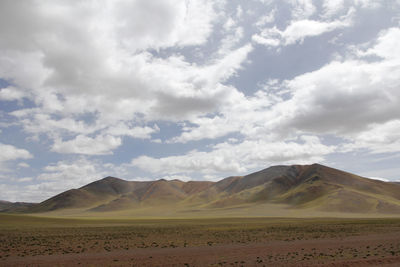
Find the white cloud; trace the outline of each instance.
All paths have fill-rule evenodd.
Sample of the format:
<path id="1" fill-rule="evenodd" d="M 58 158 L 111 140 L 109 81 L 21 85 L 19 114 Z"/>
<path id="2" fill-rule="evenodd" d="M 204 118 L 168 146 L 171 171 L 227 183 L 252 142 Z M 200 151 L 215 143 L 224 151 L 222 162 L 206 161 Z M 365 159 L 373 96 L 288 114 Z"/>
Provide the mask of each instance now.
<path id="1" fill-rule="evenodd" d="M 329 18 L 334 16 L 345 8 L 345 1 L 343 0 L 324 0 L 323 3 L 323 10 L 324 12 L 322 16 L 324 17 L 328 17 Z"/>
<path id="2" fill-rule="evenodd" d="M 354 3 L 359 6 L 363 8 L 371 9 L 375 9 L 381 7 L 381 5 L 385 2 L 382 0 L 355 0 Z"/>
<path id="3" fill-rule="evenodd" d="M 21 177 L 23 178 L 19 178 L 16 180 L 20 183 L 30 182 L 34 180 L 34 178 L 32 177 Z"/>
<path id="4" fill-rule="evenodd" d="M 41 109 L 27 109 L 23 110 L 18 110 L 11 113 L 11 115 L 18 117 L 23 125 L 25 130 L 30 133 L 35 134 L 39 134 L 44 133 L 52 137 L 65 133 L 82 134 L 89 134 L 101 129 L 101 126 L 90 124 L 86 122 L 82 119 L 68 118 L 69 117 L 58 119 L 54 118 L 51 114 L 46 114 L 40 113 Z"/>
<path id="5" fill-rule="evenodd" d="M 246 140 L 240 143 L 234 144 L 225 142 L 213 146 L 211 152 L 206 152 L 194 150 L 184 155 L 159 158 L 154 158 L 146 156 L 139 157 L 132 160 L 132 165 L 153 173 L 176 174 L 198 172 L 205 174 L 220 173 L 243 173 L 252 168 L 260 168 L 268 166 L 275 163 L 306 163 L 319 162 L 323 161 L 323 156 L 334 151 L 336 147 L 323 145 L 318 138 L 314 136 L 302 136 L 299 140 L 280 142 L 270 142 L 262 140 Z"/>
<path id="6" fill-rule="evenodd" d="M 269 47 L 275 47 L 280 45 L 281 43 L 279 39 L 275 37 L 278 37 L 277 33 L 276 28 L 271 28 L 273 29 L 266 29 L 260 34 L 255 34 L 252 36 L 252 40 L 257 43 Z"/>
<path id="7" fill-rule="evenodd" d="M 11 145 L 0 143 L 0 152 L 1 150 L 0 157 L 0 162 L 15 160 L 20 159 L 28 159 L 33 158 L 33 155 L 28 151 L 24 149 L 21 149 Z"/>
<path id="8" fill-rule="evenodd" d="M 399 139 L 400 73 L 400 28 L 392 28 L 382 31 L 376 40 L 360 44 L 356 43 L 387 23 L 397 24 L 396 18 L 386 18 L 369 29 L 364 29 L 365 13 L 381 15 L 395 5 L 381 1 L 362 0 L 352 1 L 337 0 L 327 1 L 295 0 L 277 1 L 265 0 L 238 5 L 224 0 L 156 0 L 151 2 L 123 0 L 72 4 L 67 1 L 4 1 L 0 3 L 0 78 L 10 84 L 0 90 L 0 100 L 15 112 L 0 112 L 2 127 L 10 127 L 2 133 L 3 138 L 20 125 L 28 141 L 39 140 L 48 145 L 52 153 L 90 155 L 72 160 L 63 160 L 44 168 L 39 180 L 22 176 L 9 181 L 33 184 L 18 188 L 8 185 L 0 185 L 1 191 L 7 190 L 8 195 L 21 196 L 17 200 L 40 198 L 116 173 L 126 173 L 124 168 L 139 167 L 169 179 L 180 177 L 187 179 L 189 173 L 200 172 L 207 179 L 216 179 L 222 173 L 241 173 L 279 163 L 309 163 L 323 160 L 331 152 L 350 151 L 373 153 L 397 153 L 400 149 Z M 262 62 L 258 57 L 286 59 L 286 54 L 254 48 L 250 42 L 264 45 L 279 52 L 286 52 L 280 47 L 298 44 L 311 37 L 325 35 L 318 41 L 334 34 L 338 42 L 331 42 L 323 55 L 329 57 L 331 52 L 337 55 L 334 60 L 317 69 L 282 82 L 288 73 L 277 70 L 263 74 L 263 67 L 274 62 Z M 175 142 L 186 143 L 195 140 L 220 138 L 217 144 L 176 156 L 165 156 L 158 159 L 149 151 L 133 160 L 131 165 L 114 166 L 100 161 L 90 161 L 88 156 L 111 155 L 128 138 L 149 139 L 145 142 L 161 148 Z M 3 171 L 12 169 L 23 174 L 30 165 L 19 161 L 32 157 L 29 151 L 11 146 L 0 162 Z M 325 144 L 325 134 L 333 135 L 339 149 Z M 253 57 L 256 71 L 239 73 L 250 61 Z M 184 148 L 209 143 L 207 141 L 178 146 L 177 154 Z M 366 32 L 351 32 L 353 24 Z M 343 53 L 349 39 L 355 45 Z M 323 64 L 317 54 L 312 64 Z M 165 131 L 156 125 L 174 125 Z M 63 158 L 78 157 L 74 155 L 58 155 Z M 307 49 L 315 44 L 307 41 Z M 306 47 L 296 46 L 299 52 Z M 236 82 L 241 91 L 233 86 Z"/>
<path id="9" fill-rule="evenodd" d="M 369 125 L 368 129 L 361 132 L 355 134 L 350 137 L 351 143 L 343 145 L 343 150 L 346 152 L 351 151 L 355 151 L 358 149 L 367 149 L 373 153 L 381 153 L 400 152 L 400 120 L 393 120 L 382 124 L 375 124 Z"/>
<path id="10" fill-rule="evenodd" d="M 24 149 L 18 148 L 12 145 L 1 143 L 0 144 L 0 177 L 2 172 L 4 172 L 8 173 L 13 171 L 15 167 L 11 167 L 11 165 L 14 161 L 24 159 L 29 159 L 33 158 L 33 156 L 29 151 Z M 26 164 L 22 162 L 18 164 Z"/>
<path id="11" fill-rule="evenodd" d="M 91 161 L 83 157 L 82 157 L 74 161 L 70 161 L 66 160 L 60 161 L 55 164 L 49 165 L 44 168 L 44 173 L 38 176 L 38 179 L 43 180 L 57 180 L 62 181 L 75 180 L 79 180 L 79 184 L 82 184 L 95 178 L 101 178 L 102 172 L 101 173 L 102 168 L 99 168 L 99 163 L 97 162 Z"/>
<path id="12" fill-rule="evenodd" d="M 187 1 L 175 0 L 158 0 L 154 1 L 125 1 L 113 6 L 112 22 L 114 22 L 118 37 L 128 50 L 137 49 L 158 48 L 174 46 L 198 45 L 206 42 L 207 38 L 210 34 L 212 29 L 212 23 L 216 15 L 213 6 L 213 1 L 203 0 L 191 0 Z"/>
<path id="13" fill-rule="evenodd" d="M 11 202 L 22 201 L 27 201 L 31 199 L 29 195 L 27 198 L 24 194 L 24 193 L 28 192 L 23 189 L 21 191 L 21 186 L 19 185 L 13 185 L 0 183 L 0 192 L 2 192 L 2 197 L 1 195 L 2 200 L 13 201 Z"/>
<path id="14" fill-rule="evenodd" d="M 369 55 L 381 57 L 383 59 L 394 61 L 394 63 L 399 63 L 400 57 L 400 52 L 397 48 L 399 44 L 400 34 L 400 28 L 389 28 L 389 29 L 382 31 L 376 41 L 376 44 L 365 52 L 359 50 L 357 55 L 364 56 L 371 56 Z"/>
<path id="15" fill-rule="evenodd" d="M 258 91 L 251 97 L 247 97 L 242 94 L 238 94 L 231 100 L 231 104 L 224 107 L 219 114 L 213 117 L 202 117 L 194 119 L 191 122 L 196 126 L 184 127 L 180 136 L 172 138 L 169 142 L 180 142 L 184 143 L 193 140 L 200 140 L 206 138 L 212 139 L 224 136 L 231 133 L 240 132 L 243 136 L 255 138 L 256 134 L 255 133 L 259 127 L 263 128 L 266 123 L 268 123 L 268 117 L 267 112 L 278 99 L 264 91 Z"/>
<path id="16" fill-rule="evenodd" d="M 236 9 L 236 17 L 239 19 L 241 19 L 243 14 L 243 9 L 239 4 Z"/>
<path id="17" fill-rule="evenodd" d="M 400 111 L 400 81 L 400 55 L 396 53 L 400 38 L 400 28 L 391 28 L 381 32 L 374 42 L 369 43 L 369 47 L 365 48 L 365 44 L 354 50 L 356 53 L 344 58 L 340 61 L 335 60 L 317 70 L 300 75 L 291 80 L 269 86 L 250 97 L 238 95 L 229 107 L 225 107 L 219 114 L 213 117 L 204 117 L 193 120 L 194 126 L 184 127 L 181 135 L 170 140 L 174 142 L 187 142 L 192 140 L 211 139 L 220 137 L 230 134 L 240 133 L 246 139 L 266 139 L 279 142 L 297 135 L 307 133 L 319 135 L 330 134 L 347 140 L 346 151 L 362 149 L 366 149 L 374 153 L 393 152 L 400 151 L 398 131 L 398 115 Z M 376 56 L 378 60 L 369 60 L 369 56 Z M 276 86 L 280 87 L 280 91 L 276 91 Z M 284 96 L 279 94 L 285 92 Z"/>
<path id="18" fill-rule="evenodd" d="M 241 27 L 237 27 L 233 30 L 233 34 L 229 34 L 221 40 L 221 44 L 219 49 L 218 54 L 222 55 L 226 55 L 231 53 L 232 52 L 232 48 L 236 46 L 240 41 L 243 37 L 244 33 L 244 29 Z"/>
<path id="19" fill-rule="evenodd" d="M 292 15 L 292 19 L 296 20 L 300 20 L 309 18 L 311 16 L 316 12 L 316 8 L 314 5 L 312 0 L 287 0 L 291 5 L 292 6 L 291 11 Z"/>
<path id="20" fill-rule="evenodd" d="M 35 178 L 31 177 L 24 177 L 8 179 L 19 183 L 17 185 L 0 183 L 0 192 L 2 192 L 1 198 L 5 200 L 13 201 L 40 202 L 55 195 L 70 189 L 78 188 L 92 182 L 108 176 L 113 176 L 123 178 L 128 175 L 126 168 L 122 165 L 117 166 L 109 163 L 104 163 L 99 160 L 90 160 L 87 158 L 82 156 L 72 160 L 62 160 L 44 167 L 42 173 Z"/>
<path id="21" fill-rule="evenodd" d="M 303 42 L 305 38 L 310 37 L 316 36 L 339 29 L 351 26 L 352 24 L 352 19 L 351 19 L 353 11 L 351 10 L 348 14 L 340 19 L 331 21 L 324 21 L 310 20 L 308 19 L 293 21 L 282 31 L 275 27 L 263 29 L 259 34 L 255 34 L 252 36 L 252 40 L 257 43 L 268 46 L 292 45 L 299 42 Z"/>
<path id="22" fill-rule="evenodd" d="M 7 22 L 0 25 L 0 77 L 13 82 L 13 86 L 35 103 L 36 107 L 13 112 L 27 133 L 37 136 L 43 134 L 54 140 L 53 151 L 79 153 L 75 143 L 95 144 L 96 140 L 87 135 L 110 136 L 107 140 L 113 139 L 105 149 L 82 149 L 87 154 L 106 154 L 118 146 L 120 134 L 136 138 L 149 138 L 154 131 L 146 123 L 160 119 L 176 121 L 190 119 L 201 114 L 215 112 L 237 93 L 237 89 L 223 84 L 241 68 L 252 48 L 249 44 L 236 48 L 232 47 L 243 35 L 241 28 L 236 28 L 231 36 L 225 39 L 225 47 L 201 65 L 189 61 L 180 54 L 171 53 L 165 57 L 154 53 L 166 48 L 203 45 L 208 39 L 217 20 L 217 10 L 224 5 L 206 0 L 170 0 L 147 3 L 138 1 L 111 1 L 100 5 L 94 2 L 72 5 L 55 2 L 42 2 L 37 4 L 8 2 L 2 4 L 0 15 Z M 72 135 L 74 139 L 64 142 L 60 141 Z M 5 90 L 2 96 L 10 98 L 10 94 Z M 68 149 L 65 144 L 73 146 Z"/>
<path id="23" fill-rule="evenodd" d="M 223 26 L 225 31 L 229 31 L 230 30 L 235 26 L 236 26 L 236 23 L 232 17 L 228 17 L 226 21 Z"/>
<path id="24" fill-rule="evenodd" d="M 9 87 L 3 88 L 0 89 L 0 100 L 9 101 L 17 100 L 21 100 L 24 96 L 25 98 L 25 93 L 21 91 L 14 87 L 10 86 Z"/>
<path id="25" fill-rule="evenodd" d="M 398 78 L 400 74 L 400 56 L 395 52 L 390 55 L 390 51 L 399 41 L 395 37 L 400 33 L 398 28 L 383 31 L 374 46 L 366 50 L 368 54 L 374 53 L 378 56 L 383 56 L 382 60 L 372 62 L 365 60 L 347 59 L 342 62 L 334 61 L 316 71 L 301 75 L 292 80 L 287 82 L 287 86 L 292 90 L 292 98 L 277 106 L 276 112 L 282 114 L 277 117 L 286 117 L 285 121 L 276 121 L 283 126 L 288 124 L 298 129 L 309 130 L 321 133 L 345 134 L 363 131 L 371 124 L 384 123 L 390 120 L 397 119 L 400 105 L 400 93 L 398 89 L 400 85 Z"/>
<path id="26" fill-rule="evenodd" d="M 211 32 L 213 20 L 217 18 L 214 10 L 213 1 L 203 0 L 191 0 L 187 1 L 177 0 L 156 0 L 151 2 L 135 1 L 108 1 L 100 3 L 94 2 L 85 2 L 73 5 L 58 1 L 45 1 L 35 4 L 28 2 L 16 3 L 12 2 L 3 2 L 1 15 L 2 35 L 0 46 L 4 46 L 22 49 L 31 49 L 39 43 L 28 42 L 22 44 L 19 39 L 41 41 L 37 38 L 54 38 L 61 37 L 78 38 L 86 42 L 87 38 L 80 33 L 86 33 L 91 34 L 93 30 L 99 34 L 98 38 L 102 39 L 112 32 L 111 38 L 120 40 L 123 45 L 131 50 L 166 47 L 176 45 L 197 45 L 205 42 Z M 57 36 L 48 36 L 48 32 L 53 32 L 58 29 L 62 29 Z M 75 23 L 79 19 L 80 24 Z M 12 25 L 11 29 L 6 27 Z M 37 36 L 38 32 L 42 36 Z M 10 22 L 14 22 L 13 26 Z"/>
<path id="27" fill-rule="evenodd" d="M 83 135 L 79 135 L 74 139 L 68 141 L 56 140 L 52 148 L 52 151 L 60 153 L 69 154 L 76 154 L 97 155 L 101 155 L 112 154 L 112 150 L 120 146 L 122 142 L 121 138 L 116 137 L 109 135 L 104 135 L 106 136 L 99 135 L 94 138 L 88 137 Z"/>
<path id="28" fill-rule="evenodd" d="M 309 20 L 302 20 L 300 21 L 296 21 L 289 25 L 281 35 L 284 40 L 284 45 L 290 45 L 300 41 L 301 42 L 307 37 L 317 36 L 327 32 L 346 27 L 350 26 L 350 22 L 345 20 L 346 21 L 337 20 L 330 22 L 324 22 Z"/>
<path id="29" fill-rule="evenodd" d="M 271 5 L 274 1 L 275 0 L 255 0 L 260 2 L 267 6 Z"/>
<path id="30" fill-rule="evenodd" d="M 254 25 L 260 28 L 266 25 L 267 24 L 271 23 L 275 21 L 275 17 L 277 12 L 277 10 L 276 8 L 272 10 L 267 14 L 265 15 L 260 17 Z"/>
<path id="31" fill-rule="evenodd" d="M 34 184 L 22 186 L 15 188 L 8 186 L 10 190 L 16 191 L 7 195 L 11 196 L 6 199 L 22 201 L 42 201 L 64 191 L 74 188 L 78 188 L 89 183 L 110 175 L 122 174 L 118 168 L 111 164 L 103 164 L 102 162 L 94 160 L 90 160 L 84 157 L 81 157 L 74 160 L 62 160 L 44 167 L 42 172 L 36 179 Z"/>
<path id="32" fill-rule="evenodd" d="M 320 135 L 329 134 L 346 139 L 348 143 L 344 145 L 342 151 L 356 151 L 362 149 L 374 153 L 400 152 L 399 135 L 400 90 L 400 83 L 398 78 L 400 74 L 400 55 L 395 48 L 400 46 L 400 28 L 391 28 L 381 32 L 375 42 L 361 45 L 359 49 L 355 49 L 355 54 L 338 61 L 334 61 L 313 72 L 306 73 L 284 83 L 291 93 L 287 100 L 279 102 L 266 112 L 266 117 L 271 119 L 268 126 L 261 130 L 265 133 L 272 129 L 283 134 L 290 132 L 306 132 Z M 376 57 L 371 61 L 369 57 Z M 369 44 L 369 48 L 364 47 Z"/>
<path id="33" fill-rule="evenodd" d="M 19 164 L 18 162 L 18 167 L 23 168 L 29 168 L 30 166 L 30 165 L 24 162 L 20 162 Z"/>
<path id="34" fill-rule="evenodd" d="M 151 127 L 138 127 L 138 126 L 130 128 L 128 125 L 121 123 L 119 124 L 111 127 L 105 132 L 113 136 L 129 136 L 134 138 L 147 139 L 151 138 L 151 134 L 155 133 L 160 131 L 159 127 L 155 124 L 153 128 Z"/>

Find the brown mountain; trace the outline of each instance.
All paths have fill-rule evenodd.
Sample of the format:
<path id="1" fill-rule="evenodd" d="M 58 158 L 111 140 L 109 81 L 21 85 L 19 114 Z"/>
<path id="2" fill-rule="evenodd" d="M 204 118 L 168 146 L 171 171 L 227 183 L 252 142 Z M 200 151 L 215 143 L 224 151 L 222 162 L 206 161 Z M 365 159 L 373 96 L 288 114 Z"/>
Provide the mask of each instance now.
<path id="1" fill-rule="evenodd" d="M 25 211 L 29 208 L 35 205 L 35 203 L 17 202 L 12 202 L 0 200 L 0 212 L 21 212 Z"/>
<path id="2" fill-rule="evenodd" d="M 248 175 L 229 177 L 216 182 L 193 181 L 185 182 L 178 180 L 167 181 L 163 180 L 140 182 L 108 177 L 79 188 L 66 191 L 28 209 L 29 212 L 41 212 L 58 211 L 75 209 L 87 212 L 107 212 L 134 213 L 139 210 L 147 210 L 147 214 L 161 210 L 173 210 L 181 214 L 187 214 L 195 212 L 214 212 L 222 213 L 234 210 L 237 214 L 245 216 L 249 211 L 253 215 L 269 215 L 269 209 L 283 209 L 287 211 L 331 212 L 369 214 L 400 214 L 400 184 L 386 182 L 365 178 L 349 173 L 317 164 L 311 165 L 275 166 Z"/>

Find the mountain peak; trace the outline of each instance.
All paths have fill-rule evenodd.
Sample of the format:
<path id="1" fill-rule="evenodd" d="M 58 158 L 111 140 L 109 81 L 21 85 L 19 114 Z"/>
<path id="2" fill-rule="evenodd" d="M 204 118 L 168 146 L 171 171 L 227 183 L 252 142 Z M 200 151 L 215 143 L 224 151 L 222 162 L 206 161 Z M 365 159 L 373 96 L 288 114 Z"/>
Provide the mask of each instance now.
<path id="1" fill-rule="evenodd" d="M 109 176 L 76 189 L 69 190 L 38 204 L 30 209 L 31 212 L 45 212 L 60 209 L 80 209 L 84 211 L 105 211 L 126 210 L 133 213 L 140 209 L 158 210 L 153 207 L 174 207 L 174 209 L 191 210 L 206 210 L 210 208 L 228 208 L 244 206 L 255 208 L 262 204 L 274 205 L 278 204 L 294 209 L 307 209 L 315 211 L 400 214 L 400 185 L 395 183 L 377 181 L 325 166 L 318 163 L 308 165 L 282 165 L 274 166 L 243 176 L 234 176 L 223 179 L 217 182 L 203 181 L 194 181 L 184 182 L 176 179 L 172 180 L 161 179 L 153 181 L 128 181 Z M 268 210 L 260 210 L 260 214 L 268 214 Z M 243 215 L 247 214 L 244 208 Z"/>
<path id="2" fill-rule="evenodd" d="M 110 176 L 108 176 L 100 180 L 107 181 L 122 181 L 124 180 L 116 177 Z"/>

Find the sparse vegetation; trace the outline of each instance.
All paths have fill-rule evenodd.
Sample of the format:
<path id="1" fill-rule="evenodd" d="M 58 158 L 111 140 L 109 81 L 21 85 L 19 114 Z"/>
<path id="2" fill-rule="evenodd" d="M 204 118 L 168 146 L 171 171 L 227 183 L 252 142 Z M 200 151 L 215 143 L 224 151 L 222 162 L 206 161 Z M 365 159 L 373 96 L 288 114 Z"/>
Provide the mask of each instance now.
<path id="1" fill-rule="evenodd" d="M 285 249 L 279 251 L 267 251 L 257 254 L 239 254 L 231 259 L 221 254 L 215 259 L 214 266 L 276 265 L 278 263 L 310 263 L 340 261 L 400 258 L 400 241 L 372 239 L 361 242 L 347 243 L 339 240 L 352 236 L 356 238 L 373 234 L 379 236 L 393 233 L 399 235 L 400 231 L 400 219 L 303 219 L 257 218 L 201 219 L 165 219 L 161 220 L 105 219 L 76 219 L 44 218 L 10 215 L 0 215 L 0 265 L 12 262 L 30 261 L 41 255 L 56 259 L 60 254 L 69 259 L 67 255 L 72 255 L 89 253 L 99 255 L 112 254 L 110 265 L 115 264 L 122 265 L 135 262 L 135 258 L 128 257 L 117 258 L 114 253 L 131 253 L 139 249 L 149 252 L 145 260 L 151 262 L 158 260 L 157 251 L 167 249 L 179 252 L 179 249 L 201 248 L 220 249 L 226 246 L 239 246 L 252 244 L 261 249 L 263 245 L 273 242 Z M 315 246 L 314 241 L 324 242 L 334 239 L 333 246 Z M 199 266 L 185 259 L 181 264 L 188 266 Z M 288 242 L 291 244 L 288 248 L 283 244 Z M 79 262 L 84 265 L 84 257 Z"/>

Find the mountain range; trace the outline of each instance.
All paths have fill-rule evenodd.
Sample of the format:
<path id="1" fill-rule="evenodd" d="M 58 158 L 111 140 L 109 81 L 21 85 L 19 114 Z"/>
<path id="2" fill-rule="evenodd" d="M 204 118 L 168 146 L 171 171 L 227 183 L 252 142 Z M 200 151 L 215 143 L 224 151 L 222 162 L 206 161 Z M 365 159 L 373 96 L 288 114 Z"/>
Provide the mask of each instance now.
<path id="1" fill-rule="evenodd" d="M 9 211 L 17 212 L 21 211 L 22 212 L 29 208 L 30 207 L 36 205 L 35 203 L 17 202 L 12 202 L 1 200 L 0 201 L 0 212 Z"/>
<path id="2" fill-rule="evenodd" d="M 71 189 L 39 203 L 20 203 L 0 202 L 0 211 L 13 212 L 57 214 L 117 214 L 122 215 L 126 214 L 142 216 L 165 216 L 173 214 L 180 216 L 194 216 L 198 214 L 206 215 L 259 216 L 297 214 L 371 214 L 400 215 L 400 184 L 370 179 L 318 164 L 306 165 L 275 166 L 244 176 L 234 176 L 223 179 L 217 182 L 203 181 L 158 180 L 154 181 L 128 181 L 113 177 L 108 177 L 88 184 L 78 189 Z"/>

